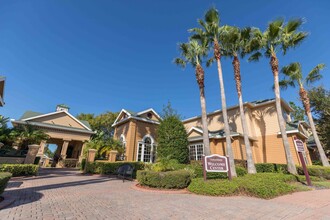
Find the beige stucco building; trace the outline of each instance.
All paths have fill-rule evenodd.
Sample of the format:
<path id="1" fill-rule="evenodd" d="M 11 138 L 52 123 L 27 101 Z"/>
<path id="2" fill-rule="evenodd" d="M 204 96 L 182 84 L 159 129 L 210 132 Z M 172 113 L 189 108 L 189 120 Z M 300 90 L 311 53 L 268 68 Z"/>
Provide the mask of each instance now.
<path id="1" fill-rule="evenodd" d="M 58 105 L 55 112 L 45 114 L 36 112 L 29 111 L 25 112 L 21 118 L 17 120 L 11 120 L 13 126 L 24 125 L 29 125 L 35 127 L 44 131 L 48 134 L 50 138 L 46 141 L 41 142 L 39 151 L 37 156 L 43 156 L 45 148 L 48 144 L 56 144 L 57 148 L 55 153 L 53 166 L 75 166 L 82 159 L 84 143 L 90 139 L 92 134 L 94 134 L 88 122 L 79 120 L 75 117 L 69 113 L 69 108 L 63 105 Z"/>
<path id="2" fill-rule="evenodd" d="M 248 132 L 253 154 L 254 161 L 257 163 L 286 163 L 285 153 L 277 118 L 275 103 L 274 99 L 265 100 L 245 103 L 244 105 L 248 126 Z M 125 147 L 125 160 L 130 161 L 136 161 L 153 162 L 155 158 L 157 142 L 156 135 L 156 129 L 160 122 L 161 118 L 152 108 L 138 113 L 134 113 L 123 109 L 113 125 L 115 129 L 115 138 L 121 141 Z M 208 124 L 211 152 L 213 154 L 226 155 L 226 149 L 224 127 L 221 109 L 208 114 Z M 304 122 L 291 122 L 290 113 L 292 110 L 286 102 L 282 100 L 283 115 L 287 123 L 287 133 L 293 158 L 296 164 L 300 164 L 293 140 L 296 137 L 306 142 L 309 135 L 308 128 L 308 124 Z M 241 159 L 245 160 L 246 156 L 241 121 L 239 115 L 239 110 L 238 105 L 228 108 L 229 125 L 230 123 L 232 145 L 235 159 Z M 201 122 L 201 117 L 197 116 L 183 120 L 184 125 L 188 133 L 189 143 L 190 160 L 200 160 L 203 154 L 203 148 Z M 304 156 L 307 164 L 311 164 L 309 153 L 305 144 L 305 151 Z"/>
<path id="3" fill-rule="evenodd" d="M 161 117 L 152 109 L 148 109 L 137 113 L 133 112 L 123 109 L 119 114 L 113 125 L 114 129 L 115 127 L 114 137 L 122 142 L 125 149 L 124 158 L 122 159 L 129 161 L 133 161 L 154 162 L 155 158 L 157 142 L 156 144 L 156 129 L 160 123 Z"/>
<path id="4" fill-rule="evenodd" d="M 277 117 L 275 103 L 274 99 L 257 101 L 244 103 L 244 106 L 248 129 L 248 132 L 253 154 L 253 158 L 256 163 L 275 163 L 286 164 L 286 158 Z M 282 99 L 282 106 L 283 116 L 287 123 L 286 130 L 289 141 L 291 152 L 295 163 L 300 164 L 298 153 L 295 148 L 293 141 L 295 137 L 302 140 L 305 144 L 305 150 L 304 157 L 307 164 L 311 164 L 310 156 L 306 144 L 307 139 L 310 134 L 308 131 L 309 125 L 305 122 L 292 122 L 290 116 L 290 112 L 294 110 Z M 214 154 L 226 155 L 226 149 L 223 119 L 221 110 L 208 114 L 208 124 L 211 152 Z M 243 131 L 238 106 L 234 106 L 227 109 L 231 134 L 232 146 L 235 159 L 241 159 L 245 160 L 246 156 L 244 140 L 242 135 Z M 200 159 L 203 152 L 201 121 L 201 117 L 195 117 L 182 120 L 188 132 L 190 144 L 190 155 L 191 159 Z"/>

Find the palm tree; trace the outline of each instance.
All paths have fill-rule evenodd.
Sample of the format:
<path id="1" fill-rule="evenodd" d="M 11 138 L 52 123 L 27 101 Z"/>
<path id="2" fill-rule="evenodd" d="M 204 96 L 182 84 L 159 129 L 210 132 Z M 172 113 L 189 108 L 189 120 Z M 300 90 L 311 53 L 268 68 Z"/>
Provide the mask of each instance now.
<path id="1" fill-rule="evenodd" d="M 239 105 L 240 115 L 243 131 L 244 141 L 246 149 L 246 153 L 248 172 L 252 174 L 256 173 L 255 165 L 253 159 L 252 152 L 250 144 L 247 124 L 244 110 L 242 94 L 241 81 L 240 64 L 239 55 L 242 59 L 246 54 L 249 43 L 252 38 L 252 29 L 250 28 L 239 29 L 238 27 L 224 26 L 222 28 L 222 33 L 220 37 L 221 47 L 223 56 L 227 56 L 233 59 L 232 63 L 234 71 L 234 77 L 236 84 L 236 88 L 238 97 Z"/>
<path id="2" fill-rule="evenodd" d="M 326 156 L 323 148 L 321 145 L 315 126 L 313 118 L 311 112 L 310 107 L 310 103 L 307 91 L 305 90 L 304 85 L 309 85 L 314 82 L 322 78 L 320 71 L 326 66 L 323 64 L 319 64 L 312 69 L 304 79 L 303 77 L 301 64 L 297 62 L 288 65 L 282 68 L 281 72 L 285 75 L 285 78 L 279 82 L 281 88 L 285 89 L 289 86 L 296 87 L 294 86 L 299 86 L 299 94 L 311 127 L 312 133 L 319 152 L 320 156 L 323 166 L 330 166 L 328 160 Z"/>
<path id="3" fill-rule="evenodd" d="M 304 32 L 298 31 L 299 28 L 303 23 L 301 19 L 294 19 L 290 20 L 285 24 L 283 19 L 277 19 L 269 24 L 265 32 L 256 31 L 254 38 L 251 42 L 250 46 L 250 50 L 254 50 L 257 49 L 258 51 L 253 54 L 248 60 L 257 61 L 261 57 L 263 52 L 265 57 L 270 58 L 270 64 L 274 79 L 274 87 L 276 106 L 277 116 L 281 134 L 285 151 L 288 167 L 288 171 L 293 174 L 297 173 L 296 167 L 293 160 L 286 132 L 286 123 L 283 117 L 282 113 L 280 93 L 279 82 L 279 64 L 277 56 L 277 52 L 282 52 L 284 56 L 289 48 L 294 48 L 300 44 L 306 37 L 308 33 Z"/>
<path id="4" fill-rule="evenodd" d="M 191 64 L 195 69 L 195 74 L 198 86 L 199 86 L 200 98 L 201 107 L 202 115 L 202 127 L 203 133 L 204 155 L 210 155 L 209 135 L 208 128 L 206 109 L 205 93 L 204 88 L 205 87 L 204 82 L 204 71 L 202 65 L 202 58 L 207 56 L 208 52 L 208 44 L 205 38 L 199 41 L 195 40 L 191 40 L 187 43 L 180 43 L 179 46 L 181 53 L 181 57 L 174 60 L 174 63 L 184 68 L 187 64 Z"/>
<path id="5" fill-rule="evenodd" d="M 224 128 L 226 139 L 226 151 L 229 158 L 229 162 L 231 170 L 231 174 L 233 177 L 237 177 L 234 161 L 234 156 L 231 144 L 230 130 L 229 125 L 227 112 L 225 92 L 221 62 L 220 57 L 221 59 L 221 49 L 219 45 L 219 39 L 221 35 L 222 30 L 219 24 L 220 23 L 220 19 L 218 11 L 214 8 L 209 9 L 204 16 L 205 21 L 199 19 L 198 22 L 203 28 L 194 28 L 189 30 L 190 32 L 194 32 L 194 35 L 190 38 L 195 39 L 199 39 L 203 37 L 207 37 L 209 41 L 213 46 L 214 53 L 214 57 L 209 60 L 208 63 L 209 64 L 216 60 L 217 64 L 218 74 L 219 79 L 221 100 L 223 120 L 224 120 Z"/>
<path id="6" fill-rule="evenodd" d="M 34 127 L 29 124 L 25 124 L 27 125 L 21 125 L 16 127 L 11 131 L 10 136 L 11 138 L 15 139 L 17 143 L 18 143 L 20 148 L 24 148 L 31 144 L 39 144 L 41 141 L 50 139 L 49 138 L 49 135 L 47 134 L 42 130 L 38 129 Z"/>

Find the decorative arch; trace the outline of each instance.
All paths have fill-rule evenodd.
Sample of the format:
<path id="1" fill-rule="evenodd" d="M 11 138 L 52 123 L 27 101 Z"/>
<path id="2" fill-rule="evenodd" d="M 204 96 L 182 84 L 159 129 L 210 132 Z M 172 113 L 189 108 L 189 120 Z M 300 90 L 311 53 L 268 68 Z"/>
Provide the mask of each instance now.
<path id="1" fill-rule="evenodd" d="M 150 135 L 148 134 L 144 136 L 141 141 L 138 142 L 137 151 L 137 161 L 151 163 L 155 162 L 156 156 L 156 146 L 154 138 Z"/>

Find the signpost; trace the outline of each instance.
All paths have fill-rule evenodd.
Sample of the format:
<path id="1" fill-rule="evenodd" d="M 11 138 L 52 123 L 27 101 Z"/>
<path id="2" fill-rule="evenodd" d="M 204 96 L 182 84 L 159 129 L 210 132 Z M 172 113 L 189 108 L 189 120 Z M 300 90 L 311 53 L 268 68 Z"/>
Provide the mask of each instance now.
<path id="1" fill-rule="evenodd" d="M 206 181 L 207 177 L 206 173 L 209 172 L 227 172 L 229 180 L 231 180 L 231 174 L 230 170 L 229 161 L 228 157 L 222 156 L 215 154 L 208 156 L 203 156 L 202 161 L 203 159 L 203 171 L 204 181 Z"/>
<path id="2" fill-rule="evenodd" d="M 306 179 L 307 184 L 308 186 L 312 186 L 312 185 L 308 171 L 306 165 L 303 155 L 303 152 L 305 152 L 303 140 L 302 142 L 300 139 L 294 138 L 294 143 L 299 156 L 299 158 L 301 162 Z"/>

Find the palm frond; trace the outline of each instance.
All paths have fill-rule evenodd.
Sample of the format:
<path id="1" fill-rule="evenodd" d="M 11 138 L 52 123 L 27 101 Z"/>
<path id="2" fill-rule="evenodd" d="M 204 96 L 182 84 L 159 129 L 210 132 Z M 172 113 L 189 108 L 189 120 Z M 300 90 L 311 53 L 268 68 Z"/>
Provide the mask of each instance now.
<path id="1" fill-rule="evenodd" d="M 217 9 L 213 7 L 207 11 L 204 17 L 205 18 L 205 22 L 209 24 L 219 24 L 220 20 L 219 14 Z"/>
<path id="2" fill-rule="evenodd" d="M 187 67 L 186 66 L 186 62 L 181 58 L 175 58 L 173 62 L 177 65 L 183 68 Z"/>
<path id="3" fill-rule="evenodd" d="M 324 69 L 325 68 L 325 64 L 319 64 L 316 66 L 310 71 L 305 80 L 306 84 L 309 85 L 314 82 L 320 80 L 322 78 L 322 74 L 321 76 L 320 71 Z"/>
<path id="4" fill-rule="evenodd" d="M 206 66 L 209 67 L 212 65 L 215 60 L 213 56 L 211 58 L 206 61 Z"/>
<path id="5" fill-rule="evenodd" d="M 284 79 L 279 81 L 279 85 L 281 89 L 285 90 L 289 87 L 295 87 L 295 82 L 293 80 L 289 79 Z M 273 86 L 273 90 L 274 88 L 276 86 Z"/>
<path id="6" fill-rule="evenodd" d="M 302 71 L 301 64 L 299 62 L 295 62 L 290 64 L 286 66 L 285 66 L 281 69 L 281 73 L 282 73 L 287 76 L 292 80 L 299 81 L 301 81 L 302 77 Z"/>
<path id="7" fill-rule="evenodd" d="M 279 35 L 284 22 L 285 21 L 281 18 L 280 18 L 276 20 L 271 22 L 272 23 L 269 23 L 268 27 L 266 32 L 267 32 L 269 39 L 272 40 L 276 39 Z"/>
<path id="8" fill-rule="evenodd" d="M 303 23 L 303 19 L 299 18 L 295 19 L 292 19 L 288 21 L 284 28 L 284 32 L 289 34 L 290 33 L 295 32 Z"/>
<path id="9" fill-rule="evenodd" d="M 262 56 L 261 52 L 257 51 L 259 52 L 256 52 L 249 57 L 248 60 L 249 62 L 254 61 L 254 62 L 259 61 L 260 57 Z"/>

